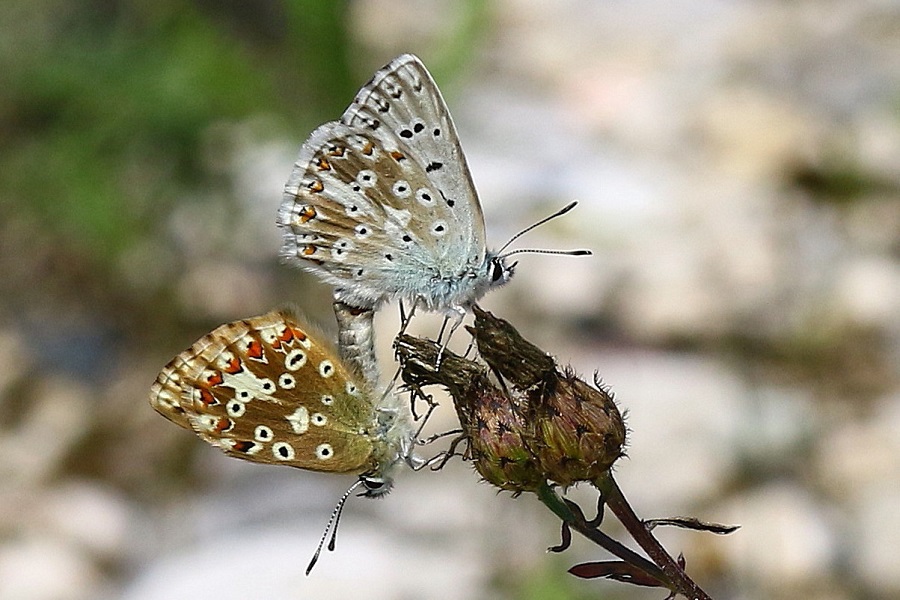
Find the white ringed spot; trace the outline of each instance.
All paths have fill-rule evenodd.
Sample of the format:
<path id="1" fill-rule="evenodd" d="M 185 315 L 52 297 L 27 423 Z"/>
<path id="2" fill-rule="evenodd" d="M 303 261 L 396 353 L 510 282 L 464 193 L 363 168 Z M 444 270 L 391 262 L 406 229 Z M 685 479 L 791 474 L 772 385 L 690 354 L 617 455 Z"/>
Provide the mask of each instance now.
<path id="1" fill-rule="evenodd" d="M 254 439 L 260 442 L 268 442 L 272 440 L 274 436 L 273 430 L 267 426 L 263 425 L 260 425 L 255 428 L 254 433 Z"/>
<path id="2" fill-rule="evenodd" d="M 294 389 L 296 386 L 296 380 L 294 376 L 288 373 L 284 373 L 279 376 L 278 383 L 279 387 L 286 390 Z"/>
<path id="3" fill-rule="evenodd" d="M 319 372 L 322 378 L 329 378 L 334 375 L 335 369 L 333 363 L 329 360 L 323 360 L 319 365 Z"/>
<path id="4" fill-rule="evenodd" d="M 360 171 L 357 175 L 356 180 L 362 187 L 373 187 L 377 182 L 377 176 L 375 172 L 369 169 L 365 169 Z"/>
<path id="5" fill-rule="evenodd" d="M 293 459 L 295 455 L 294 449 L 290 444 L 283 442 L 278 442 L 272 445 L 272 450 L 274 457 L 278 460 L 283 460 L 288 461 Z"/>
<path id="6" fill-rule="evenodd" d="M 246 405 L 243 403 L 236 400 L 233 400 L 228 402 L 226 406 L 226 410 L 229 416 L 236 418 L 243 416 L 246 411 Z"/>
<path id="7" fill-rule="evenodd" d="M 319 427 L 324 426 L 327 422 L 327 417 L 321 413 L 314 413 L 311 418 L 312 424 Z"/>
<path id="8" fill-rule="evenodd" d="M 265 378 L 267 379 L 260 379 L 259 381 L 261 388 L 263 392 L 269 395 L 273 394 L 276 390 L 276 386 L 272 380 Z"/>
<path id="9" fill-rule="evenodd" d="M 290 371 L 295 371 L 301 368 L 306 364 L 307 358 L 307 354 L 303 351 L 299 349 L 296 349 L 289 352 L 285 358 L 285 367 Z"/>
<path id="10" fill-rule="evenodd" d="M 335 455 L 331 444 L 324 443 L 317 446 L 315 450 L 316 457 L 320 460 L 327 460 L 331 459 Z"/>
<path id="11" fill-rule="evenodd" d="M 407 181 L 403 180 L 399 180 L 392 185 L 392 190 L 393 194 L 399 198 L 406 198 L 410 196 L 412 192 L 410 186 Z"/>
<path id="12" fill-rule="evenodd" d="M 441 237 L 445 235 L 447 231 L 447 223 L 442 220 L 436 220 L 432 225 L 430 230 L 432 235 L 436 237 Z"/>
<path id="13" fill-rule="evenodd" d="M 418 202 L 425 206 L 433 206 L 435 202 L 434 197 L 429 189 L 425 188 L 421 188 L 416 191 L 415 197 Z"/>

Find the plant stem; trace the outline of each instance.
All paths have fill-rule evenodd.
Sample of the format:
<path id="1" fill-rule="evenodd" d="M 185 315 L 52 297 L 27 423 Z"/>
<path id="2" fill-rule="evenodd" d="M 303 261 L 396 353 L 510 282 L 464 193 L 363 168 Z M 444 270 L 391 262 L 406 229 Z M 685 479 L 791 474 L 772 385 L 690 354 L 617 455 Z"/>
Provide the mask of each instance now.
<path id="1" fill-rule="evenodd" d="M 572 528 L 611 553 L 628 563 L 639 568 L 652 577 L 658 580 L 666 587 L 670 587 L 669 579 L 664 571 L 648 560 L 623 545 L 602 532 L 595 526 L 588 524 L 583 515 L 578 515 L 570 509 L 555 491 L 549 485 L 545 484 L 538 489 L 537 494 L 540 500 L 555 514 Z"/>
<path id="2" fill-rule="evenodd" d="M 704 591 L 687 575 L 682 567 L 675 561 L 646 527 L 644 523 L 635 513 L 625 498 L 621 490 L 610 473 L 608 471 L 603 477 L 593 483 L 600 491 L 606 504 L 631 535 L 632 537 L 665 574 L 665 580 L 672 582 L 672 590 L 693 600 L 712 600 L 710 596 Z"/>

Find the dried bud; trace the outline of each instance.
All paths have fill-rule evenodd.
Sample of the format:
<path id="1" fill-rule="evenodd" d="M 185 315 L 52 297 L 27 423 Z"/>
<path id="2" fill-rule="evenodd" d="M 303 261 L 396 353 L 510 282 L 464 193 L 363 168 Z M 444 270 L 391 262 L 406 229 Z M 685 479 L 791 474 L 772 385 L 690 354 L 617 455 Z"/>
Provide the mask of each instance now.
<path id="1" fill-rule="evenodd" d="M 509 323 L 475 307 L 475 326 L 467 328 L 475 338 L 482 357 L 501 382 L 501 388 L 492 383 L 485 368 L 444 348 L 438 367 L 439 344 L 401 334 L 394 343 L 404 382 L 412 388 L 435 384 L 443 385 L 451 395 L 468 444 L 467 457 L 473 460 L 476 470 L 489 482 L 503 489 L 517 492 L 534 491 L 548 480 L 567 486 L 579 481 L 594 481 L 601 477 L 622 454 L 626 432 L 623 420 L 610 394 L 599 386 L 594 387 L 577 378 L 571 370 L 560 371 L 552 357 L 524 339 Z"/>
<path id="2" fill-rule="evenodd" d="M 554 358 L 526 340 L 507 321 L 495 317 L 490 313 L 476 306 L 472 308 L 476 318 L 474 327 L 466 327 L 476 340 L 479 353 L 496 374 L 520 389 L 526 390 L 555 385 L 556 365 Z"/>
<path id="3" fill-rule="evenodd" d="M 491 383 L 484 368 L 477 363 L 462 358 L 447 349 L 443 351 L 439 368 L 435 368 L 440 347 L 432 341 L 401 335 L 395 342 L 395 350 L 402 367 L 403 382 L 413 388 L 434 384 L 444 385 L 453 398 L 458 417 L 468 443 L 466 456 L 472 460 L 476 470 L 485 480 L 502 489 L 518 493 L 535 490 L 546 481 L 527 445 L 526 437 L 529 429 L 518 406 L 518 401 Z"/>
<path id="4" fill-rule="evenodd" d="M 597 387 L 593 387 L 576 377 L 570 368 L 561 372 L 551 357 L 526 340 L 506 321 L 475 307 L 475 326 L 468 328 L 476 340 L 480 354 L 492 369 L 509 383 L 510 393 L 527 395 L 522 408 L 531 430 L 527 444 L 534 454 L 545 477 L 565 487 L 577 481 L 592 481 L 604 473 L 622 454 L 626 432 L 623 420 L 610 394 L 595 381 Z"/>
<path id="5" fill-rule="evenodd" d="M 529 416 L 534 426 L 536 442 L 532 445 L 542 470 L 549 479 L 566 487 L 578 481 L 594 481 L 606 472 L 623 453 L 626 432 L 623 420 L 610 394 L 598 386 L 594 387 L 579 379 L 570 370 L 566 370 L 560 377 L 553 393 L 544 395 L 541 402 L 532 403 L 532 411 Z"/>
<path id="6" fill-rule="evenodd" d="M 529 448 L 530 428 L 514 400 L 504 391 L 492 387 L 480 396 L 469 396 L 465 400 L 471 404 L 469 409 L 474 421 L 463 424 L 476 470 L 489 482 L 500 488 L 518 493 L 535 490 L 546 482 L 547 477 L 542 472 L 533 453 Z"/>

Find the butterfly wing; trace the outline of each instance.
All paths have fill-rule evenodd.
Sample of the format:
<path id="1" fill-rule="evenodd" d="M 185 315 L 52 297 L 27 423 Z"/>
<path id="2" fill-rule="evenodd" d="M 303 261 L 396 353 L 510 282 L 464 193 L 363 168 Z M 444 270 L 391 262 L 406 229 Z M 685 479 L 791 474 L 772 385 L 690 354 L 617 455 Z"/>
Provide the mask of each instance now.
<path id="1" fill-rule="evenodd" d="M 371 82 L 362 88 L 354 101 L 342 116 L 341 122 L 354 128 L 373 129 L 395 142 L 416 166 L 425 171 L 426 177 L 436 188 L 444 203 L 436 206 L 448 206 L 446 213 L 455 229 L 467 233 L 467 250 L 483 258 L 486 240 L 483 212 L 452 117 L 439 89 L 423 63 L 415 55 L 406 54 L 400 56 L 376 73 Z"/>
<path id="2" fill-rule="evenodd" d="M 356 384 L 355 378 L 330 350 L 311 337 L 293 315 L 287 312 L 273 312 L 262 316 L 223 325 L 204 337 L 168 364 L 159 375 L 151 390 L 150 403 L 159 413 L 177 424 L 195 431 L 199 437 L 230 455 L 256 462 L 286 465 L 318 471 L 364 473 L 377 467 L 373 451 L 375 416 L 370 392 Z"/>
<path id="3" fill-rule="evenodd" d="M 402 55 L 374 75 L 338 122 L 327 123 L 316 130 L 304 144 L 286 187 L 278 222 L 285 230 L 282 254 L 289 262 L 297 261 L 347 293 L 343 299 L 355 305 L 370 306 L 392 296 L 423 297 L 429 305 L 449 305 L 453 300 L 434 296 L 434 280 L 465 282 L 485 261 L 484 217 L 450 114 L 434 81 L 420 61 L 412 55 Z"/>

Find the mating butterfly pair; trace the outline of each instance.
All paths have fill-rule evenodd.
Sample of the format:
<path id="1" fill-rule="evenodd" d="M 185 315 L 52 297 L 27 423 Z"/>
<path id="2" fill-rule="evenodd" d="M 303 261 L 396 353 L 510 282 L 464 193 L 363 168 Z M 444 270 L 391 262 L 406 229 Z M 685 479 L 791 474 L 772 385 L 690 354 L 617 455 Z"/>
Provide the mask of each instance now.
<path id="1" fill-rule="evenodd" d="M 415 432 L 407 411 L 390 395 L 378 396 L 371 324 L 372 314 L 384 300 L 395 297 L 410 298 L 430 309 L 460 308 L 478 299 L 489 287 L 505 283 L 513 273 L 502 257 L 486 252 L 483 214 L 447 106 L 426 68 L 415 56 L 403 54 L 377 73 L 338 121 L 326 123 L 313 132 L 303 147 L 286 187 L 277 223 L 284 228 L 283 257 L 306 267 L 335 286 L 336 309 L 341 327 L 341 357 L 308 333 L 306 326 L 288 312 L 277 312 L 221 326 L 170 362 L 151 389 L 151 404 L 161 414 L 229 454 L 249 460 L 317 470 L 359 474 L 370 490 L 389 489 L 391 466 L 409 458 Z"/>
<path id="2" fill-rule="evenodd" d="M 284 230 L 282 257 L 315 273 L 333 287 L 340 335 L 339 354 L 310 332 L 307 325 L 289 311 L 280 311 L 220 326 L 166 365 L 151 388 L 150 403 L 159 413 L 232 456 L 256 462 L 287 465 L 317 471 L 357 474 L 371 497 L 390 490 L 393 468 L 400 463 L 421 464 L 412 453 L 417 433 L 407 405 L 391 393 L 379 394 L 371 316 L 387 300 L 401 298 L 429 310 L 441 310 L 461 317 L 486 292 L 509 281 L 515 268 L 505 260 L 514 253 L 488 252 L 483 214 L 450 113 L 432 77 L 417 56 L 401 55 L 374 75 L 340 119 L 317 128 L 302 147 L 286 187 L 277 222 Z M 568 212 L 574 202 L 550 218 Z"/>

